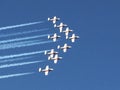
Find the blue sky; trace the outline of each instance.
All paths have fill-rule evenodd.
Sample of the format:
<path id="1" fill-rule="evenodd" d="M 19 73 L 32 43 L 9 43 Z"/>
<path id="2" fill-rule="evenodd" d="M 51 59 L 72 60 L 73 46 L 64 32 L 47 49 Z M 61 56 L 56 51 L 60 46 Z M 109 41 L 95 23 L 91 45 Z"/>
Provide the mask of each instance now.
<path id="1" fill-rule="evenodd" d="M 119 56 L 120 48 L 120 34 L 119 36 L 120 30 L 119 22 L 120 20 L 120 11 L 119 0 L 81 0 L 55 0 L 49 1 L 51 0 L 8 0 L 10 1 L 4 0 L 0 0 L 0 27 L 20 24 L 25 23 L 40 21 L 44 21 L 44 23 L 17 28 L 4 30 L 5 31 L 0 31 L 0 35 L 4 35 L 40 29 L 48 28 L 48 30 L 36 32 L 28 34 L 8 37 L 0 38 L 0 40 L 4 40 L 17 38 L 24 37 L 47 34 L 52 33 L 59 33 L 63 38 L 59 41 L 55 43 L 50 43 L 31 46 L 13 49 L 0 50 L 0 57 L 5 56 L 3 55 L 17 54 L 37 51 L 40 50 L 55 48 L 55 49 L 60 52 L 60 56 L 64 59 L 60 61 L 55 66 L 51 60 L 51 62 L 47 60 L 47 57 L 42 54 L 31 55 L 30 58 L 18 61 L 4 63 L 0 63 L 1 65 L 6 64 L 18 63 L 32 61 L 37 61 L 44 60 L 44 62 L 16 67 L 12 67 L 0 69 L 0 76 L 3 75 L 14 74 L 19 73 L 34 72 L 34 74 L 24 76 L 8 78 L 4 79 L 0 79 L 0 90 L 120 90 L 120 71 L 119 73 L 120 66 L 120 54 Z M 59 31 L 53 28 L 53 24 L 47 21 L 47 18 L 55 16 L 55 15 L 61 18 L 61 21 L 56 24 L 61 22 L 66 23 L 70 28 L 74 30 L 74 33 L 80 36 L 80 38 L 74 44 L 69 41 L 64 39 L 64 34 L 60 34 Z M 46 64 L 51 66 L 50 67 L 54 68 L 54 71 L 49 73 L 49 76 L 46 76 L 42 73 L 38 73 L 38 68 L 40 67 L 44 68 Z M 64 54 L 59 50 L 56 49 L 57 44 L 63 45 L 65 43 L 69 43 L 67 44 L 72 45 L 72 49 L 68 50 L 68 52 Z M 41 40 L 45 41 L 48 40 L 46 36 L 41 38 L 33 39 L 31 40 L 37 40 L 37 42 L 41 42 Z"/>

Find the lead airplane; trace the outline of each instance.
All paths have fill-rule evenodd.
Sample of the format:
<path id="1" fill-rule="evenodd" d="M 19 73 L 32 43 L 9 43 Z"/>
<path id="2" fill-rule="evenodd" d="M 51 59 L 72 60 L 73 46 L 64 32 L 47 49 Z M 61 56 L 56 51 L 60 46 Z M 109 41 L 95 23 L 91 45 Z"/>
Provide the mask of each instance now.
<path id="1" fill-rule="evenodd" d="M 62 58 L 63 57 L 59 57 L 57 53 L 54 57 L 48 57 L 48 60 L 54 60 L 55 65 L 59 59 L 60 61 Z"/>
<path id="2" fill-rule="evenodd" d="M 73 35 L 67 39 L 69 39 L 73 42 L 75 42 L 75 39 L 81 38 L 79 36 L 75 36 L 75 34 L 71 34 Z"/>
<path id="3" fill-rule="evenodd" d="M 55 33 L 53 36 L 48 35 L 48 39 L 53 39 L 53 42 L 56 42 L 57 38 L 58 38 L 62 37 L 60 36 Z"/>
<path id="4" fill-rule="evenodd" d="M 61 23 L 58 25 L 55 24 L 54 27 L 60 28 L 59 29 L 61 33 L 64 26 L 65 27 L 68 25 Z"/>
<path id="5" fill-rule="evenodd" d="M 53 18 L 48 18 L 48 21 L 52 21 L 54 25 L 56 22 L 56 21 L 60 20 L 60 18 L 57 18 L 55 15 Z"/>
<path id="6" fill-rule="evenodd" d="M 71 46 L 68 46 L 65 42 L 64 46 L 60 47 L 60 45 L 57 46 L 58 49 L 62 49 L 64 51 L 62 52 L 66 52 L 68 51 L 66 50 L 71 48 Z"/>
<path id="7" fill-rule="evenodd" d="M 48 65 L 44 68 L 46 69 L 39 68 L 39 72 L 44 72 L 46 76 L 47 76 L 50 71 L 53 71 L 53 68 L 49 68 L 49 65 Z"/>
<path id="8" fill-rule="evenodd" d="M 65 33 L 66 37 L 67 40 L 68 38 L 68 34 L 74 30 L 69 29 L 69 27 L 67 27 L 66 30 L 65 30 L 61 32 Z"/>
<path id="9" fill-rule="evenodd" d="M 57 54 L 59 53 L 53 50 L 55 49 L 51 49 L 51 51 L 49 52 L 45 51 L 44 54 L 47 55 L 47 54 L 51 56 L 49 57 L 53 57 L 56 53 Z"/>

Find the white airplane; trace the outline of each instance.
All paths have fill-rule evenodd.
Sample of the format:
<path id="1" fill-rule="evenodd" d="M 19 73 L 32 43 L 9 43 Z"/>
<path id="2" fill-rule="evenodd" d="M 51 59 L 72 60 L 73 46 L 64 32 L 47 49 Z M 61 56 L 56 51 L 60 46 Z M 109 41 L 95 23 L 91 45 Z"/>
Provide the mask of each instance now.
<path id="1" fill-rule="evenodd" d="M 68 25 L 61 23 L 58 25 L 55 24 L 54 27 L 60 28 L 59 29 L 61 33 L 64 26 L 65 27 Z"/>
<path id="2" fill-rule="evenodd" d="M 55 65 L 59 59 L 60 61 L 62 58 L 63 57 L 59 57 L 57 53 L 54 57 L 48 57 L 48 60 L 54 60 Z"/>
<path id="3" fill-rule="evenodd" d="M 48 21 L 52 21 L 54 25 L 56 22 L 56 21 L 60 20 L 60 18 L 57 18 L 55 15 L 53 18 L 48 18 Z"/>
<path id="4" fill-rule="evenodd" d="M 71 34 L 73 35 L 67 39 L 69 39 L 73 42 L 74 42 L 76 41 L 74 40 L 79 38 L 79 36 L 75 36 L 75 34 Z"/>
<path id="5" fill-rule="evenodd" d="M 48 39 L 53 39 L 53 42 L 56 42 L 57 38 L 58 38 L 62 37 L 60 36 L 55 33 L 53 36 L 48 35 Z"/>
<path id="6" fill-rule="evenodd" d="M 60 45 L 57 46 L 58 49 L 62 49 L 64 51 L 62 52 L 66 52 L 68 51 L 66 50 L 71 48 L 71 46 L 68 46 L 65 42 L 64 46 L 60 47 Z"/>
<path id="7" fill-rule="evenodd" d="M 74 30 L 69 29 L 69 27 L 67 27 L 65 31 L 62 32 L 65 33 L 66 37 L 67 40 L 68 38 L 68 34 Z"/>
<path id="8" fill-rule="evenodd" d="M 47 55 L 47 54 L 51 56 L 49 57 L 53 57 L 56 53 L 57 54 L 59 53 L 53 50 L 55 49 L 51 49 L 51 51 L 49 52 L 45 51 L 44 54 Z"/>
<path id="9" fill-rule="evenodd" d="M 48 75 L 49 72 L 54 70 L 52 69 L 54 68 L 49 68 L 49 65 L 48 65 L 44 68 L 46 69 L 39 68 L 39 72 L 44 72 L 46 76 L 47 75 Z"/>

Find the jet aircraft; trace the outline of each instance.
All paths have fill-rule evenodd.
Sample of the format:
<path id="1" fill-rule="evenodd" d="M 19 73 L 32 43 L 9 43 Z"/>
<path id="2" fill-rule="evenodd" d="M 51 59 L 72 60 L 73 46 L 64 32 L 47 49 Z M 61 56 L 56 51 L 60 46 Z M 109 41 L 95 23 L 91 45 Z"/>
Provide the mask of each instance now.
<path id="1" fill-rule="evenodd" d="M 49 65 L 48 65 L 44 68 L 46 69 L 39 68 L 39 72 L 44 72 L 46 76 L 47 76 L 50 71 L 53 71 L 53 68 L 49 68 Z"/>
<path id="2" fill-rule="evenodd" d="M 62 58 L 63 57 L 59 57 L 57 53 L 54 57 L 48 57 L 48 60 L 54 60 L 55 65 L 59 59 L 60 61 Z"/>
<path id="3" fill-rule="evenodd" d="M 65 46 L 60 47 L 60 45 L 57 46 L 58 49 L 62 49 L 64 51 L 62 52 L 66 52 L 68 51 L 66 50 L 71 48 L 71 46 L 68 46 L 66 42 L 64 45 Z"/>
<path id="4" fill-rule="evenodd" d="M 71 34 L 73 35 L 67 39 L 69 39 L 73 42 L 75 42 L 75 39 L 81 38 L 79 36 L 75 36 L 75 34 Z"/>
<path id="5" fill-rule="evenodd" d="M 55 33 L 53 36 L 48 35 L 48 39 L 53 39 L 53 42 L 56 42 L 57 38 L 58 38 L 62 37 L 60 36 Z"/>
<path id="6" fill-rule="evenodd" d="M 65 30 L 61 32 L 65 33 L 66 37 L 67 40 L 68 38 L 68 34 L 74 30 L 69 29 L 69 27 L 67 27 L 66 30 Z"/>
<path id="7" fill-rule="evenodd" d="M 53 18 L 48 18 L 48 21 L 52 21 L 54 25 L 56 22 L 56 21 L 60 20 L 60 18 L 57 18 L 55 15 Z"/>
<path id="8" fill-rule="evenodd" d="M 50 55 L 50 57 L 52 57 L 56 54 L 58 54 L 58 52 L 57 52 L 53 49 L 52 48 L 50 52 L 45 51 L 44 54 L 46 55 Z"/>
<path id="9" fill-rule="evenodd" d="M 59 28 L 61 34 L 63 27 L 66 27 L 68 25 L 61 23 L 58 25 L 55 24 L 54 27 Z"/>

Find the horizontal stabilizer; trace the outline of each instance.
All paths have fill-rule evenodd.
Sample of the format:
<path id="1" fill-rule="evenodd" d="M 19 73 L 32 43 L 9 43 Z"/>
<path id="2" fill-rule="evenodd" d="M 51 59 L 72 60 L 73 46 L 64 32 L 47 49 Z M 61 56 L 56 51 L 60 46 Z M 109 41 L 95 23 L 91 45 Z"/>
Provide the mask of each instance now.
<path id="1" fill-rule="evenodd" d="M 39 72 L 43 71 L 41 70 L 43 69 L 39 68 Z"/>
<path id="2" fill-rule="evenodd" d="M 50 19 L 51 18 L 48 18 L 48 22 Z"/>
<path id="3" fill-rule="evenodd" d="M 48 60 L 51 60 L 51 57 L 49 55 Z"/>
<path id="4" fill-rule="evenodd" d="M 50 35 L 48 35 L 48 39 L 50 39 Z"/>
<path id="5" fill-rule="evenodd" d="M 59 46 L 58 44 L 57 49 L 60 49 L 60 45 Z"/>
<path id="6" fill-rule="evenodd" d="M 46 56 L 47 52 L 47 51 L 45 51 L 44 53 Z"/>

